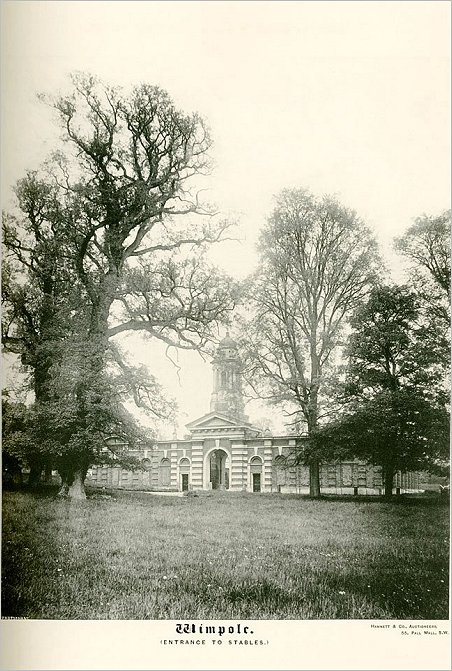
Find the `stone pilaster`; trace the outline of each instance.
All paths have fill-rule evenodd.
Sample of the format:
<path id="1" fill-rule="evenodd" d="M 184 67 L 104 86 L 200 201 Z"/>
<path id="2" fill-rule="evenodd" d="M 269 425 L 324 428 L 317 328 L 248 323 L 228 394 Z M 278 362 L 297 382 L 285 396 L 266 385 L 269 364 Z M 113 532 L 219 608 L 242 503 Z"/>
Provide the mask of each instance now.
<path id="1" fill-rule="evenodd" d="M 177 480 L 177 464 L 178 458 L 177 447 L 177 443 L 173 443 L 171 446 L 170 456 L 171 466 L 170 484 L 171 488 L 179 488 L 179 484 Z"/>
<path id="2" fill-rule="evenodd" d="M 262 491 L 267 492 L 272 491 L 272 440 L 264 440 L 264 455 L 263 472 L 263 476 Z"/>
<path id="3" fill-rule="evenodd" d="M 238 491 L 246 488 L 247 484 L 247 450 L 243 442 L 231 443 L 231 451 L 232 457 L 231 470 L 230 489 Z"/>
<path id="4" fill-rule="evenodd" d="M 191 477 L 192 489 L 195 490 L 203 489 L 203 441 L 194 441 L 192 445 L 192 449 L 191 464 L 192 462 Z"/>

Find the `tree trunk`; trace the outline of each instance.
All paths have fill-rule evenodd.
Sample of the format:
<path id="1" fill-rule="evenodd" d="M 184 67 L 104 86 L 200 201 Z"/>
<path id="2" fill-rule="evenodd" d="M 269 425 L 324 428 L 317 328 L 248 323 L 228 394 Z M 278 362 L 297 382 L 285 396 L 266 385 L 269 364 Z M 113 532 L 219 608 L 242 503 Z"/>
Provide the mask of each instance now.
<path id="1" fill-rule="evenodd" d="M 63 473 L 60 472 L 61 482 L 60 488 L 58 492 L 57 496 L 60 497 L 64 498 L 68 496 L 69 485 L 68 482 L 67 474 Z"/>
<path id="2" fill-rule="evenodd" d="M 318 460 L 312 460 L 309 466 L 310 498 L 320 498 L 320 464 Z"/>
<path id="3" fill-rule="evenodd" d="M 316 311 L 316 306 L 314 306 L 314 313 L 312 317 L 310 344 L 310 362 L 311 366 L 310 385 L 307 422 L 308 426 L 308 434 L 312 441 L 313 437 L 318 425 L 318 417 L 319 411 L 318 402 L 319 383 L 321 374 L 321 370 L 317 350 L 317 331 L 318 317 Z M 320 498 L 320 462 L 316 455 L 315 438 L 314 440 L 314 453 L 309 463 L 309 472 L 310 494 L 311 498 Z"/>
<path id="4" fill-rule="evenodd" d="M 65 498 L 68 496 L 69 486 L 67 483 L 68 482 L 63 482 L 61 485 L 57 495 L 58 497 Z"/>
<path id="5" fill-rule="evenodd" d="M 320 460 L 316 457 L 315 440 L 315 431 L 317 427 L 318 419 L 318 388 L 312 387 L 308 420 L 308 434 L 312 441 L 311 445 L 312 455 L 309 461 L 309 476 L 310 498 L 320 498 Z"/>
<path id="6" fill-rule="evenodd" d="M 69 486 L 67 496 L 72 499 L 82 500 L 86 500 L 86 495 L 84 483 L 85 476 L 85 472 L 81 469 L 77 469 L 73 474 L 72 482 Z"/>
<path id="7" fill-rule="evenodd" d="M 52 467 L 51 463 L 46 463 L 45 467 L 44 478 L 44 482 L 47 484 L 51 484 L 52 480 Z"/>
<path id="8" fill-rule="evenodd" d="M 33 464 L 30 466 L 30 470 L 28 478 L 28 483 L 27 483 L 29 487 L 33 487 L 39 483 L 41 475 L 42 469 L 42 465 Z"/>
<path id="9" fill-rule="evenodd" d="M 384 471 L 384 495 L 385 499 L 391 499 L 393 495 L 394 468 L 391 466 L 385 466 Z"/>

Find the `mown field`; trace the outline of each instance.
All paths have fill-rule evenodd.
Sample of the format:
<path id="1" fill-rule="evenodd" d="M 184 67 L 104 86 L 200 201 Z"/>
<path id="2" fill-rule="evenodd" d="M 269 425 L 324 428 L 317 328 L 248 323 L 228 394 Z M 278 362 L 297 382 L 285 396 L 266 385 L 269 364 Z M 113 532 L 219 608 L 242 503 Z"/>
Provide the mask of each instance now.
<path id="1" fill-rule="evenodd" d="M 341 618 L 410 619 L 444 619 L 448 617 L 448 504 L 438 498 L 400 499 L 391 504 L 375 500 L 311 500 L 295 496 L 220 493 L 215 496 L 174 498 L 116 491 L 110 499 L 94 493 L 86 502 L 76 503 L 23 492 L 3 492 L 2 616 L 48 619 L 333 619 Z"/>

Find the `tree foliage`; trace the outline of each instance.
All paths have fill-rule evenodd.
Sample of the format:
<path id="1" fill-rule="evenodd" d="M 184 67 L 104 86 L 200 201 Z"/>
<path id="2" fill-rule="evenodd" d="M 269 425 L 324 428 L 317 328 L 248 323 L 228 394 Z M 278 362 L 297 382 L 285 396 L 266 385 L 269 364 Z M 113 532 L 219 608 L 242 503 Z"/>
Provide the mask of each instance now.
<path id="1" fill-rule="evenodd" d="M 47 392 L 48 372 L 60 343 L 74 330 L 73 319 L 74 314 L 79 315 L 82 308 L 81 294 L 76 282 L 77 278 L 70 257 L 72 251 L 59 218 L 60 207 L 57 191 L 53 186 L 40 179 L 36 172 L 29 172 L 26 177 L 18 182 L 15 191 L 19 212 L 5 214 L 3 221 L 3 238 L 4 258 L 2 278 L 2 341 L 6 350 L 20 355 L 23 364 L 31 373 L 31 385 L 37 400 L 45 399 Z"/>
<path id="2" fill-rule="evenodd" d="M 347 378 L 342 390 L 342 402 L 347 408 L 338 420 L 319 430 L 317 438 L 318 443 L 329 458 L 357 457 L 382 466 L 385 478 L 385 495 L 391 497 L 394 473 L 398 470 L 429 468 L 448 457 L 449 416 L 446 409 L 447 397 L 442 382 L 443 370 L 438 354 L 438 344 L 423 324 L 418 295 L 404 286 L 379 286 L 372 291 L 367 302 L 357 310 L 351 322 L 354 330 L 349 340 Z"/>
<path id="3" fill-rule="evenodd" d="M 29 411 L 24 403 L 11 400 L 8 393 L 4 390 L 2 394 L 2 470 L 5 475 L 12 478 L 15 473 L 21 472 L 21 468 L 27 464 L 26 456 L 29 450 L 29 442 L 30 438 L 28 429 Z"/>

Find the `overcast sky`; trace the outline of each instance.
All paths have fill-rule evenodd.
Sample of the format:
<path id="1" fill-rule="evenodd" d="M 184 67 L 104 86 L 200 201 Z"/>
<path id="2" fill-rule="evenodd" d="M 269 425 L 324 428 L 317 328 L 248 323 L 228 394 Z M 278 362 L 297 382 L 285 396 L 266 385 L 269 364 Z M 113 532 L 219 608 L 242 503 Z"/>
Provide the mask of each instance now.
<path id="1" fill-rule="evenodd" d="M 64 89 L 69 71 L 86 70 L 110 82 L 126 86 L 144 81 L 164 87 L 184 111 L 198 111 L 209 123 L 215 144 L 213 154 L 217 169 L 209 180 L 212 198 L 224 213 L 239 213 L 241 244 L 228 244 L 215 257 L 230 273 L 243 278 L 257 263 L 252 244 L 272 205 L 272 196 L 285 186 L 306 186 L 316 193 L 336 193 L 345 204 L 354 208 L 375 231 L 389 266 L 398 272 L 397 261 L 391 251 L 391 239 L 405 230 L 415 216 L 425 213 L 436 214 L 450 206 L 450 3 L 442 2 L 2 2 L 2 181 L 3 205 L 7 205 L 10 186 L 51 151 L 56 132 L 47 112 L 36 100 L 36 92 Z M 174 369 L 165 362 L 161 349 L 139 342 L 135 335 L 130 344 L 137 362 L 147 363 L 179 400 L 181 425 L 208 411 L 211 388 L 210 366 L 194 354 L 181 357 L 180 386 Z"/>

